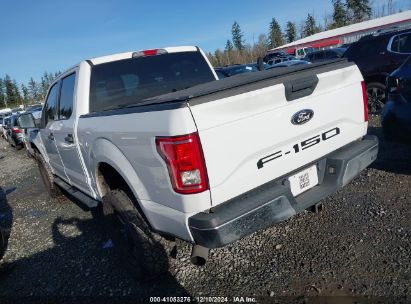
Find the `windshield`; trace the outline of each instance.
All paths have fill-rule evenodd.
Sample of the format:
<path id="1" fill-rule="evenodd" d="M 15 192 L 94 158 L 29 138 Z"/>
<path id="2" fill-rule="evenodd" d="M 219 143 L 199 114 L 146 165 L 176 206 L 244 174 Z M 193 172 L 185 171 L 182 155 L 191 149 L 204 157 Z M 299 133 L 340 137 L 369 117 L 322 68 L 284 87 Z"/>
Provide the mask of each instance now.
<path id="1" fill-rule="evenodd" d="M 101 64 L 94 66 L 92 69 L 90 89 L 90 112 L 102 111 L 112 109 L 124 107 L 132 104 L 137 104 L 145 99 L 160 95 L 185 89 L 203 83 L 215 80 L 215 76 L 203 56 L 198 52 L 179 52 L 145 57 L 133 58 Z"/>

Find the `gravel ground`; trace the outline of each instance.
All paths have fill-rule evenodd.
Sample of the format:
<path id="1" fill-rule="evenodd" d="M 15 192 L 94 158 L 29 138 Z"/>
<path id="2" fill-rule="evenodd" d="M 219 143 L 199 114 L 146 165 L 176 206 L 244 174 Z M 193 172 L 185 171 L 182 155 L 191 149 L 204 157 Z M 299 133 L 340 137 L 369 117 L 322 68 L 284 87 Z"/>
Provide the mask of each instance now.
<path id="1" fill-rule="evenodd" d="M 287 302 L 292 299 L 304 302 L 307 296 L 342 296 L 346 300 L 354 296 L 366 296 L 386 302 L 390 300 L 396 303 L 410 301 L 411 266 L 410 262 L 411 252 L 410 239 L 411 217 L 409 205 L 411 198 L 411 148 L 410 144 L 385 142 L 382 138 L 378 117 L 370 117 L 369 133 L 378 135 L 381 141 L 379 159 L 347 186 L 324 201 L 324 211 L 318 214 L 307 212 L 298 215 L 274 227 L 261 231 L 222 249 L 213 250 L 210 254 L 210 260 L 205 267 L 197 268 L 189 263 L 190 246 L 181 246 L 170 273 L 152 283 L 136 283 L 123 269 L 110 248 L 103 248 L 106 241 L 97 217 L 90 211 L 64 197 L 54 200 L 49 199 L 42 184 L 35 161 L 26 156 L 25 151 L 16 151 L 0 139 L 0 219 L 4 224 L 13 220 L 8 249 L 3 260 L 3 267 L 0 273 L 0 297 L 31 296 L 113 296 L 117 299 L 145 299 L 149 296 L 227 296 L 230 302 L 233 296 L 253 296 Z M 333 302 L 338 298 L 326 298 Z"/>

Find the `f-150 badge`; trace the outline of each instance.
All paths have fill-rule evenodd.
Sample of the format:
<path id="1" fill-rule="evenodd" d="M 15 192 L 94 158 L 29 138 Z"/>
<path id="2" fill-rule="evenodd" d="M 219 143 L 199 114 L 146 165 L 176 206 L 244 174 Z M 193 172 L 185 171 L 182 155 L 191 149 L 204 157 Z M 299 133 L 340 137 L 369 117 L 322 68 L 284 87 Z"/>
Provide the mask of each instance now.
<path id="1" fill-rule="evenodd" d="M 305 110 L 301 110 L 293 115 L 291 120 L 292 124 L 299 125 L 303 124 L 311 120 L 314 115 L 314 113 L 312 110 L 308 109 L 303 109 Z"/>

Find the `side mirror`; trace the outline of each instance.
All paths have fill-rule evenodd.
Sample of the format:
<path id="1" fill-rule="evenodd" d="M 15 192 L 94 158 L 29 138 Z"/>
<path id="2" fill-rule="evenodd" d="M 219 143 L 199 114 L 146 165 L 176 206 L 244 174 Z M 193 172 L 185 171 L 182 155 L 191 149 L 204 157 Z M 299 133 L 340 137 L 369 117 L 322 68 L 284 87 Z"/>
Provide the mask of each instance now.
<path id="1" fill-rule="evenodd" d="M 23 114 L 18 117 L 18 126 L 22 129 L 36 128 L 35 120 L 32 114 L 30 113 L 28 114 Z"/>

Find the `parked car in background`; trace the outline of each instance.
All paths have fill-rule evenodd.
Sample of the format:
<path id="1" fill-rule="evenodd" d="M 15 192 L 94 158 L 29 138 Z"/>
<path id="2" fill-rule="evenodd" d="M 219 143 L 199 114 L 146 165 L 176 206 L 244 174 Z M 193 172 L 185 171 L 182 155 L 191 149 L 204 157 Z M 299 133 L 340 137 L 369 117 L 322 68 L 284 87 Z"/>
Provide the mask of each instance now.
<path id="1" fill-rule="evenodd" d="M 407 30 L 384 32 L 374 35 L 365 36 L 351 45 L 343 55 L 347 59 L 356 63 L 363 75 L 365 81 L 368 104 L 370 113 L 378 113 L 383 107 L 386 100 L 386 77 L 399 67 L 411 53 L 411 29 Z"/>
<path id="2" fill-rule="evenodd" d="M 387 101 L 381 113 L 381 122 L 385 138 L 389 140 L 411 140 L 411 55 L 403 64 L 388 77 L 386 82 L 387 88 Z"/>
<path id="3" fill-rule="evenodd" d="M 20 114 L 14 114 L 9 117 L 9 118 L 6 123 L 7 129 L 7 140 L 11 146 L 16 148 L 18 150 L 22 149 L 24 146 L 24 134 L 20 128 L 19 128 L 17 120 L 19 115 Z"/>
<path id="4" fill-rule="evenodd" d="M 297 59 L 301 59 L 305 57 L 308 54 L 318 49 L 311 47 L 304 47 L 302 48 L 297 48 L 295 52 L 295 56 Z"/>
<path id="5" fill-rule="evenodd" d="M 30 112 L 41 111 L 43 107 L 43 105 L 39 104 L 34 104 L 36 105 L 31 105 L 26 108 L 25 111 L 26 112 Z"/>
<path id="6" fill-rule="evenodd" d="M 11 114 L 19 114 L 25 111 L 24 110 L 24 109 L 19 107 L 18 108 L 14 108 L 11 110 Z"/>
<path id="7" fill-rule="evenodd" d="M 4 118 L 10 115 L 11 113 L 11 109 L 7 108 L 5 109 L 1 109 L 0 112 L 0 136 L 2 136 L 3 132 L 3 127 L 4 121 L 3 123 Z"/>
<path id="8" fill-rule="evenodd" d="M 302 65 L 309 64 L 311 63 L 304 60 L 289 60 L 291 61 L 287 61 L 280 63 L 279 63 L 266 67 L 266 70 L 270 69 L 279 68 L 288 67 L 298 65 Z"/>
<path id="9" fill-rule="evenodd" d="M 30 157 L 34 157 L 36 152 L 34 148 L 35 145 L 34 142 L 38 134 L 39 130 L 37 127 L 32 128 L 22 129 L 24 136 L 24 142 L 27 152 L 27 153 Z M 37 107 L 30 108 L 30 110 L 20 115 L 19 114 L 18 122 L 23 121 L 26 119 L 30 119 L 29 116 L 33 117 L 35 121 L 35 125 L 39 125 L 41 121 L 42 111 L 42 107 L 41 107 L 35 106 Z"/>
<path id="10" fill-rule="evenodd" d="M 222 79 L 228 77 L 230 77 L 221 69 L 223 68 L 214 68 L 215 71 L 218 77 L 218 79 Z"/>
<path id="11" fill-rule="evenodd" d="M 216 68 L 214 69 L 217 74 L 218 78 L 220 79 L 233 76 L 239 74 L 258 71 L 258 67 L 257 64 L 253 63 L 254 64 L 242 64 L 226 66 L 221 68 Z"/>
<path id="12" fill-rule="evenodd" d="M 346 50 L 346 48 L 332 48 L 334 49 L 330 49 L 314 51 L 306 55 L 303 60 L 305 60 L 313 63 L 318 62 L 335 59 L 341 58 Z"/>
<path id="13" fill-rule="evenodd" d="M 3 134 L 1 134 L 3 138 L 7 140 L 8 128 L 8 122 L 10 119 L 10 115 L 3 117 L 2 133 Z"/>
<path id="14" fill-rule="evenodd" d="M 272 65 L 288 61 L 293 60 L 297 60 L 297 58 L 293 56 L 285 56 L 287 57 L 282 57 L 274 58 L 268 61 L 267 65 Z"/>
<path id="15" fill-rule="evenodd" d="M 289 55 L 283 51 L 275 51 L 277 52 L 273 52 L 266 54 L 263 58 L 263 62 L 267 63 L 271 60 L 277 58 L 287 57 Z"/>

